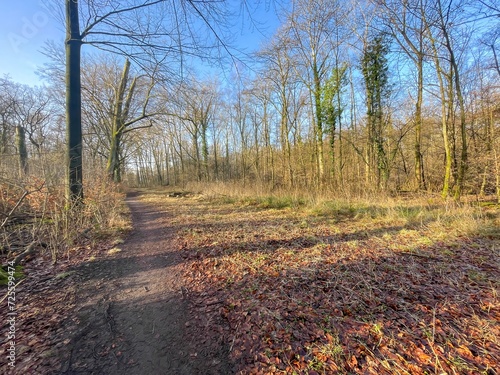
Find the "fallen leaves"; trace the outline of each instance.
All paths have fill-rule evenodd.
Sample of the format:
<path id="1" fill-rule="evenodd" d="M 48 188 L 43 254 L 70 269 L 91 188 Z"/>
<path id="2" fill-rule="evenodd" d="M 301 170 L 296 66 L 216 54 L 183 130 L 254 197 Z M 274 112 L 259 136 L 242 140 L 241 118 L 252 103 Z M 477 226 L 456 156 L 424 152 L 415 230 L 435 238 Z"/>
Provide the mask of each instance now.
<path id="1" fill-rule="evenodd" d="M 249 206 L 215 205 L 201 201 L 183 201 L 183 206 L 174 208 L 178 223 L 184 227 L 178 238 L 179 250 L 186 260 L 185 275 L 191 286 L 190 296 L 195 302 L 198 313 L 219 324 L 222 328 L 207 327 L 207 332 L 220 332 L 228 346 L 238 374 L 398 374 L 451 373 L 472 374 L 481 371 L 491 371 L 500 360 L 498 347 L 500 308 L 497 290 L 500 273 L 492 252 L 492 242 L 485 238 L 450 238 L 451 249 L 444 253 L 441 248 L 448 245 L 446 239 L 432 240 L 433 234 L 423 227 L 407 229 L 402 225 L 380 220 L 371 227 L 357 224 L 355 219 L 334 224 L 300 211 L 259 210 Z M 210 309 L 211 300 L 221 304 L 217 310 Z"/>
<path id="2" fill-rule="evenodd" d="M 463 237 L 436 235 L 429 229 L 433 225 L 419 226 L 389 220 L 363 221 L 356 215 L 339 219 L 313 215 L 305 211 L 269 210 L 189 199 L 166 201 L 159 195 L 156 202 L 171 216 L 171 226 L 177 231 L 176 246 L 184 262 L 183 267 L 187 289 L 182 291 L 183 297 L 191 302 L 192 318 L 186 329 L 199 334 L 200 345 L 215 345 L 225 348 L 234 364 L 234 372 L 241 375 L 254 374 L 479 374 L 495 375 L 500 358 L 499 246 L 492 238 L 475 236 Z M 53 339 L 41 342 L 42 331 L 50 332 L 63 315 L 61 307 L 73 303 L 61 292 L 46 302 L 59 308 L 43 310 L 44 303 L 34 304 L 41 309 L 23 312 L 24 332 L 37 333 L 21 339 L 19 347 L 27 361 L 32 359 L 31 344 L 48 348 Z M 29 298 L 40 298 L 55 286 L 41 284 Z M 54 365 L 55 357 L 47 357 L 40 366 Z M 58 279 L 47 274 L 61 286 L 73 276 Z M 26 366 L 27 372 L 44 369 Z"/>
<path id="3" fill-rule="evenodd" d="M 61 259 L 57 264 L 53 264 L 50 254 L 46 252 L 27 262 L 24 268 L 25 280 L 16 290 L 16 321 L 17 325 L 16 336 L 17 362 L 14 372 L 10 372 L 6 361 L 0 361 L 0 373 L 39 374 L 56 373 L 65 359 L 61 354 L 71 343 L 70 337 L 72 333 L 62 328 L 76 324 L 76 318 L 71 313 L 75 306 L 78 293 L 77 288 L 78 283 L 83 281 L 78 273 L 73 270 L 74 265 L 82 264 L 91 256 L 104 256 L 113 245 L 107 241 L 103 241 L 94 246 L 84 243 L 79 247 L 74 249 L 71 257 Z M 6 324 L 0 330 L 0 355 L 3 359 L 6 355 Z M 0 303 L 0 311 L 7 311 L 7 301 Z M 6 293 L 6 288 L 0 290 Z"/>

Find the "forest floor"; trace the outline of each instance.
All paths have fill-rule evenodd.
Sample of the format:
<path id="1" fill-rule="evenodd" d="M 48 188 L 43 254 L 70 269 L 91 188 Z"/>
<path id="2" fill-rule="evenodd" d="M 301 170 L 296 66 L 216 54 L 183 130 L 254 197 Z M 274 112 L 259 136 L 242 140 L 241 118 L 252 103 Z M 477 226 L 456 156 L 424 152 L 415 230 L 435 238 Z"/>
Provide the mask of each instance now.
<path id="1" fill-rule="evenodd" d="M 410 202 L 395 206 L 335 204 L 307 207 L 300 202 L 275 199 L 237 199 L 181 195 L 169 197 L 166 191 L 147 191 L 128 197 L 134 229 L 125 242 L 91 247 L 50 271 L 34 261 L 26 267 L 27 279 L 17 289 L 19 314 L 16 374 L 325 374 L 499 374 L 500 352 L 500 240 L 498 207 L 462 212 L 430 201 L 425 204 Z M 6 369 L 5 330 L 2 326 L 0 372 Z"/>
<path id="2" fill-rule="evenodd" d="M 163 207 L 143 202 L 137 194 L 129 194 L 127 200 L 132 216 L 133 230 L 124 242 L 92 244 L 73 253 L 67 260 L 61 259 L 56 266 L 43 269 L 50 262 L 46 259 L 31 262 L 25 267 L 26 279 L 16 289 L 17 302 L 16 365 L 14 369 L 9 368 L 7 362 L 6 325 L 2 327 L 0 362 L 0 373 L 13 374 L 93 374 L 97 375 L 126 374 L 177 374 L 182 375 L 211 374 L 229 374 L 227 355 L 223 345 L 206 337 L 191 323 L 185 283 L 182 273 L 183 259 L 174 245 L 177 232 L 171 212 Z"/>

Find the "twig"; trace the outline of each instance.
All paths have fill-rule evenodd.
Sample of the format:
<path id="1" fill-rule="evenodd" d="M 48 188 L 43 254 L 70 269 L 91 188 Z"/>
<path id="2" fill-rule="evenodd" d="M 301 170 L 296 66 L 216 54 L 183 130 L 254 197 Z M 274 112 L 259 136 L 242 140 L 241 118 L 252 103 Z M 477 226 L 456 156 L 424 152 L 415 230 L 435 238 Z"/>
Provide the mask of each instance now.
<path id="1" fill-rule="evenodd" d="M 25 279 L 24 277 L 23 279 L 22 279 L 16 284 L 10 289 L 12 290 L 16 288 L 16 287 L 22 283 Z M 9 290 L 5 295 L 0 301 L 1 304 L 8 296 L 9 296 L 10 292 Z"/>
<path id="2" fill-rule="evenodd" d="M 25 190 L 23 194 L 20 198 L 16 204 L 7 215 L 6 217 L 0 226 L 0 229 L 4 227 L 14 212 L 20 205 L 24 199 L 30 192 L 27 190 Z"/>
<path id="3" fill-rule="evenodd" d="M 233 337 L 233 339 L 229 348 L 229 353 L 231 353 L 235 342 L 238 331 L 239 325 L 240 327 L 241 322 L 239 322 L 236 327 L 235 330 Z"/>

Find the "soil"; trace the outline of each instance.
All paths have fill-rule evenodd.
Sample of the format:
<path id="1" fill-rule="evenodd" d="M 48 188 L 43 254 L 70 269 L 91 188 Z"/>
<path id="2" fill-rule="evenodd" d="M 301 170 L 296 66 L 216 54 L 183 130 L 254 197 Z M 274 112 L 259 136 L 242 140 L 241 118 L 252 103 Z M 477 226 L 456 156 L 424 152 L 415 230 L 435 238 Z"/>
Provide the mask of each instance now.
<path id="1" fill-rule="evenodd" d="M 181 274 L 183 259 L 173 245 L 177 230 L 171 223 L 171 214 L 141 200 L 137 193 L 128 195 L 127 201 L 132 214 L 133 230 L 124 243 L 116 246 L 120 251 L 105 253 L 93 260 L 72 265 L 66 269 L 67 278 L 55 277 L 62 269 L 47 271 L 44 294 L 28 281 L 25 288 L 18 287 L 17 295 L 25 295 L 23 305 L 30 305 L 29 310 L 20 306 L 18 320 L 17 361 L 15 370 L 9 369 L 4 362 L 6 351 L 2 350 L 0 362 L 0 372 L 19 374 L 131 374 L 190 374 L 231 374 L 232 370 L 227 357 L 227 351 L 216 337 L 208 337 L 193 315 L 186 287 Z M 50 312 L 51 307 L 43 308 L 47 302 L 67 308 L 65 312 L 56 311 Z M 5 342 L 2 328 L 2 349 Z M 28 330 L 32 335 L 25 337 Z"/>
<path id="2" fill-rule="evenodd" d="M 195 323 L 190 322 L 189 304 L 184 291 L 188 289 L 183 283 L 180 266 L 184 260 L 172 246 L 176 233 L 175 227 L 171 225 L 169 213 L 141 201 L 136 193 L 126 198 L 132 213 L 134 230 L 115 257 L 84 265 L 80 271 L 84 277 L 79 299 L 82 305 L 78 313 L 79 323 L 72 339 L 70 354 L 63 366 L 61 374 L 175 374 L 181 375 L 230 373 L 222 347 L 218 353 L 200 346 L 202 332 L 195 331 Z"/>

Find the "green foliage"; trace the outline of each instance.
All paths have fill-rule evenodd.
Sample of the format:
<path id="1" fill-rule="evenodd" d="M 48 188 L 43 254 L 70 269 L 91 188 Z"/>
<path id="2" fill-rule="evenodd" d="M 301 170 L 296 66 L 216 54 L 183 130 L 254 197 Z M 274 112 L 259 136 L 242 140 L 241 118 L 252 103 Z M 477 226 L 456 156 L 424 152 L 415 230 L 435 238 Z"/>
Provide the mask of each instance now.
<path id="1" fill-rule="evenodd" d="M 340 99 L 343 89 L 347 83 L 347 77 L 346 73 L 348 66 L 345 62 L 339 67 L 333 69 L 330 77 L 326 81 L 323 87 L 322 98 L 322 117 L 325 125 L 324 132 L 334 134 L 339 117 L 342 115 L 343 109 Z"/>
<path id="2" fill-rule="evenodd" d="M 365 47 L 361 64 L 362 73 L 364 78 L 367 92 L 367 113 L 369 117 L 374 116 L 381 116 L 381 112 L 384 101 L 390 96 L 390 87 L 388 77 L 388 64 L 387 55 L 389 51 L 387 39 L 384 36 L 380 35 L 373 38 Z"/>
<path id="3" fill-rule="evenodd" d="M 2 266 L 0 269 L 0 285 L 8 285 L 9 278 L 8 267 L 10 266 Z M 17 281 L 24 277 L 23 271 L 23 267 L 19 265 L 15 267 L 15 271 L 13 275 L 17 283 Z"/>
<path id="4" fill-rule="evenodd" d="M 386 107 L 391 91 L 388 78 L 388 64 L 387 55 L 389 51 L 387 39 L 382 35 L 378 35 L 371 40 L 365 47 L 362 60 L 362 71 L 365 82 L 366 94 L 367 119 L 368 135 L 370 145 L 369 149 L 370 159 L 378 171 L 377 176 L 377 184 L 379 188 L 385 189 L 389 178 L 389 163 L 386 150 L 384 128 L 386 124 L 384 118 L 384 107 Z"/>

